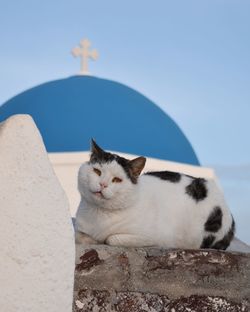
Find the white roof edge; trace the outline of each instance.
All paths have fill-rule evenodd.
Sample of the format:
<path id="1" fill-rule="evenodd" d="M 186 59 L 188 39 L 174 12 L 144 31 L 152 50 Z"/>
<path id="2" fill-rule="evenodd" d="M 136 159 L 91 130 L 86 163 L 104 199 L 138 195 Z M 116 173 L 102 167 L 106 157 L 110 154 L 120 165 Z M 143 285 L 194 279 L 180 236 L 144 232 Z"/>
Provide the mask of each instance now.
<path id="1" fill-rule="evenodd" d="M 153 158 L 147 157 L 147 163 L 146 161 L 145 171 L 150 170 L 167 170 L 176 172 L 180 172 L 198 177 L 202 177 L 212 179 L 217 179 L 214 171 L 212 168 L 204 167 L 181 163 Z M 51 162 L 52 162 L 54 166 L 67 165 L 69 166 L 79 164 L 88 161 L 90 152 L 88 151 L 81 152 L 73 152 L 53 153 L 49 153 L 49 158 Z M 138 157 L 138 155 L 128 154 L 114 151 L 110 151 L 110 152 L 118 154 L 123 157 L 128 159 L 132 159 Z"/>

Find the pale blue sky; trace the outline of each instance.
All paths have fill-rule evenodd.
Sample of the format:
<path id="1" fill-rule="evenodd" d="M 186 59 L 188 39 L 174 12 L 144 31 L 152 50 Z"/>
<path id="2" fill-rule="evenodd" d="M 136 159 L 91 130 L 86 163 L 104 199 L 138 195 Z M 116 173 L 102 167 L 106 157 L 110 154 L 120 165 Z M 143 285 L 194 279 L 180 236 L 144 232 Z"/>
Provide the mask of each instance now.
<path id="1" fill-rule="evenodd" d="M 143 93 L 166 111 L 180 126 L 191 142 L 203 165 L 218 164 L 236 165 L 250 162 L 250 20 L 250 0 L 196 0 L 154 1 L 128 0 L 124 1 L 110 0 L 100 1 L 28 0 L 16 1 L 10 0 L 6 1 L 0 0 L 0 36 L 1 40 L 0 75 L 0 104 L 22 91 L 43 82 L 72 75 L 79 71 L 79 61 L 70 56 L 70 50 L 78 44 L 81 38 L 88 37 L 92 42 L 92 47 L 99 49 L 100 57 L 98 61 L 89 65 L 94 75 L 121 82 Z"/>

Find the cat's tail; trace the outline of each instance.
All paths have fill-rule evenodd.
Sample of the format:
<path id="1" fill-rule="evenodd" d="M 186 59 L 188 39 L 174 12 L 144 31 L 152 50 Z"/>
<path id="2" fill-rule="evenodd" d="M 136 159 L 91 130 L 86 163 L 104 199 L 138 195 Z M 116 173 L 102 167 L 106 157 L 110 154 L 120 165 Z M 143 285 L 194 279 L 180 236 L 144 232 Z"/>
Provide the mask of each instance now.
<path id="1" fill-rule="evenodd" d="M 230 244 L 233 239 L 235 235 L 236 228 L 235 223 L 233 216 L 230 217 L 232 217 L 231 222 L 231 224 L 228 230 L 222 239 L 214 243 L 211 248 L 215 249 L 226 250 Z"/>

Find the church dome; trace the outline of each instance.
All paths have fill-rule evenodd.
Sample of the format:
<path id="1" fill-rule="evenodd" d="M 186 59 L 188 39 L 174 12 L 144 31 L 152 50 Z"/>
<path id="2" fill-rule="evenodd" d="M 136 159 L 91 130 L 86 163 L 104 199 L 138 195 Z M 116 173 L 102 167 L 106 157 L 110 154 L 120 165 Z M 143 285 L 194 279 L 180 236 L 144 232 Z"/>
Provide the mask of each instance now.
<path id="1" fill-rule="evenodd" d="M 75 76 L 65 79 L 48 82 L 30 89 L 10 99 L 0 107 L 0 122 L 14 114 L 31 114 L 41 133 L 48 152 L 69 152 L 89 150 L 90 139 L 94 138 L 100 146 L 108 150 L 112 150 L 167 160 L 199 165 L 199 162 L 191 145 L 176 123 L 154 103 L 138 92 L 122 84 L 112 81 L 89 76 Z"/>

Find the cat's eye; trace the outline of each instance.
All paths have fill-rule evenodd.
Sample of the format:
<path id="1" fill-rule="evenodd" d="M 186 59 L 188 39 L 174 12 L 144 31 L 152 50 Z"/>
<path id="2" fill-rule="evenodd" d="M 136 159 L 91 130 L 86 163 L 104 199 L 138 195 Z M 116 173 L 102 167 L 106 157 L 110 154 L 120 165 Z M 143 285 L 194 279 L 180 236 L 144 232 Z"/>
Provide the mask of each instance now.
<path id="1" fill-rule="evenodd" d="M 117 177 L 114 177 L 112 180 L 112 182 L 117 183 L 121 183 L 122 181 L 123 180 Z"/>
<path id="2" fill-rule="evenodd" d="M 101 171 L 99 169 L 95 168 L 93 168 L 93 171 L 99 176 L 101 176 Z"/>

